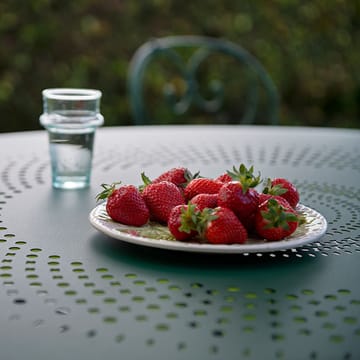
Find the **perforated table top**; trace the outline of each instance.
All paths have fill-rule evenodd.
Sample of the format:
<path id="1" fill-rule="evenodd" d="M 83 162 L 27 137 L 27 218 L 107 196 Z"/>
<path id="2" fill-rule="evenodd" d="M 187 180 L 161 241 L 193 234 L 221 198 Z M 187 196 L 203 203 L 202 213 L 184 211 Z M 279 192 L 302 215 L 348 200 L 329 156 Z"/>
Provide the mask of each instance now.
<path id="1" fill-rule="evenodd" d="M 272 127 L 170 127 L 121 127 L 100 129 L 96 136 L 92 183 L 87 190 L 60 191 L 51 188 L 47 136 L 45 131 L 0 135 L 0 356 L 2 360 L 27 359 L 184 359 L 360 359 L 360 130 Z M 252 165 L 267 177 L 280 176 L 293 180 L 301 192 L 301 202 L 323 214 L 328 222 L 328 230 L 320 240 L 296 249 L 265 253 L 212 255 L 147 248 L 113 239 L 95 230 L 88 221 L 88 214 L 96 204 L 95 197 L 100 190 L 100 184 L 118 181 L 139 184 L 142 170 L 151 178 L 173 166 L 183 165 L 206 176 L 214 176 L 241 163 Z"/>

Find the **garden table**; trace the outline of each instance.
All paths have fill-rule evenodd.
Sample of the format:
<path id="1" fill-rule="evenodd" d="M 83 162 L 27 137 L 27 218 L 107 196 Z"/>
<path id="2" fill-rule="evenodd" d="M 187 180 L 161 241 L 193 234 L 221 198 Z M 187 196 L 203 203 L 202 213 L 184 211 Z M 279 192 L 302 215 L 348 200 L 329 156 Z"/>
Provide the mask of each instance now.
<path id="1" fill-rule="evenodd" d="M 46 131 L 0 134 L 0 305 L 0 359 L 22 359 L 170 359 L 360 359 L 360 353 L 360 131 L 327 128 L 237 126 L 145 126 L 141 127 L 104 127 L 97 132 L 91 186 L 83 190 L 60 190 L 52 189 Z M 128 243 L 108 236 L 92 227 L 89 221 L 89 213 L 96 205 L 95 196 L 101 189 L 100 184 L 120 181 L 139 185 L 142 170 L 151 178 L 174 166 L 186 166 L 194 172 L 199 170 L 203 176 L 215 176 L 241 163 L 251 165 L 265 177 L 286 177 L 296 184 L 301 194 L 301 203 L 314 209 L 326 217 L 328 226 L 325 235 L 313 242 L 297 248 L 278 251 L 232 254 L 208 254 L 154 248 Z"/>

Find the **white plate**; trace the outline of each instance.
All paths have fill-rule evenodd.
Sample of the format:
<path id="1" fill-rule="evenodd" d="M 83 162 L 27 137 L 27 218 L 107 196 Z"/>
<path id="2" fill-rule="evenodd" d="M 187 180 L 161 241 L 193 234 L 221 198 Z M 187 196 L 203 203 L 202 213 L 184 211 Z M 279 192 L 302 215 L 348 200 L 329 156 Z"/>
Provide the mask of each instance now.
<path id="1" fill-rule="evenodd" d="M 151 223 L 141 227 L 136 227 L 124 225 L 111 220 L 106 211 L 105 206 L 106 203 L 102 203 L 93 209 L 89 216 L 90 223 L 99 231 L 113 238 L 138 245 L 181 251 L 209 253 L 249 253 L 270 252 L 294 248 L 313 242 L 323 236 L 327 228 L 327 223 L 325 218 L 318 212 L 310 208 L 300 204 L 297 209 L 306 219 L 306 223 L 302 225 L 290 236 L 280 241 L 266 241 L 262 239 L 249 238 L 245 244 L 217 245 L 194 242 L 182 242 L 174 240 L 166 226 L 162 226 L 156 223 Z"/>

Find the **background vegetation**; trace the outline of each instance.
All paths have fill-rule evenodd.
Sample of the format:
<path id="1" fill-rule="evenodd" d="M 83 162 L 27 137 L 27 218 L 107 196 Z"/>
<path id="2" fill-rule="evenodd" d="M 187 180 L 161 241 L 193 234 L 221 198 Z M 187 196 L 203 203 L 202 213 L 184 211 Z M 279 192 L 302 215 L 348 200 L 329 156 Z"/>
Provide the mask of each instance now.
<path id="1" fill-rule="evenodd" d="M 103 91 L 102 109 L 107 125 L 131 124 L 132 120 L 127 96 L 126 78 L 129 61 L 135 50 L 151 37 L 185 34 L 200 34 L 226 38 L 242 45 L 259 58 L 270 74 L 278 88 L 281 96 L 281 123 L 286 124 L 318 126 L 360 127 L 360 2 L 351 0 L 194 0 L 190 1 L 170 0 L 144 0 L 138 1 L 100 0 L 1 0 L 0 8 L 0 131 L 39 129 L 38 119 L 42 109 L 41 90 L 50 87 L 86 87 L 97 88 Z"/>

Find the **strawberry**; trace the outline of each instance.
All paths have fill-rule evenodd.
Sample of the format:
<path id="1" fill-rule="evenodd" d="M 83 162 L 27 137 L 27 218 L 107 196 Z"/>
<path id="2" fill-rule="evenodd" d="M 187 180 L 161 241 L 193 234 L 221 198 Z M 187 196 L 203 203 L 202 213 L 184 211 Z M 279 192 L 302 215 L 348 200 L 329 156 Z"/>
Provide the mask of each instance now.
<path id="1" fill-rule="evenodd" d="M 193 176 L 190 170 L 184 167 L 177 167 L 166 171 L 152 181 L 154 183 L 160 182 L 163 181 L 167 181 L 171 182 L 180 187 L 185 187 L 192 179 L 197 177 L 199 173 L 194 174 Z"/>
<path id="2" fill-rule="evenodd" d="M 102 184 L 104 190 L 99 194 L 97 196 L 97 200 L 107 199 L 106 208 L 107 213 L 113 220 L 127 225 L 136 226 L 141 226 L 147 223 L 149 219 L 149 211 L 137 187 L 133 185 L 124 185 L 117 189 L 116 188 L 117 183 L 113 183 L 112 185 Z"/>
<path id="3" fill-rule="evenodd" d="M 237 217 L 229 208 L 218 207 L 214 209 L 204 209 L 199 217 L 200 221 L 198 219 L 198 230 L 201 237 L 207 242 L 213 244 L 235 244 L 233 243 L 241 244 L 245 243 L 248 235 L 246 230 Z"/>
<path id="4" fill-rule="evenodd" d="M 199 212 L 195 205 L 180 205 L 176 206 L 171 210 L 168 221 L 168 227 L 171 233 L 177 240 L 182 241 L 190 239 L 196 235 L 197 235 L 196 226 L 196 222 L 197 216 Z"/>
<path id="5" fill-rule="evenodd" d="M 249 170 L 242 164 L 237 171 L 234 166 L 233 172 L 228 172 L 233 178 L 237 178 L 239 181 L 234 181 L 223 184 L 218 195 L 218 205 L 224 207 L 231 209 L 236 215 L 249 232 L 253 227 L 255 219 L 255 215 L 259 202 L 259 194 L 254 188 L 260 181 L 260 176 L 256 177 L 253 174 L 253 166 Z"/>
<path id="6" fill-rule="evenodd" d="M 280 201 L 273 198 L 269 198 L 259 205 L 258 209 L 255 216 L 255 230 L 257 235 L 271 241 L 278 241 L 292 234 L 297 229 L 300 219 L 295 210 L 285 201 Z"/>
<path id="7" fill-rule="evenodd" d="M 190 200 L 195 196 L 199 194 L 214 194 L 218 193 L 223 183 L 210 178 L 196 178 L 192 180 L 191 180 L 185 188 L 184 191 L 184 195 L 186 200 L 188 201 Z"/>
<path id="8" fill-rule="evenodd" d="M 184 205 L 185 203 L 184 198 L 180 189 L 175 184 L 168 181 L 163 181 L 155 183 L 151 183 L 149 179 L 142 172 L 142 178 L 145 185 L 142 189 L 142 196 L 150 212 L 150 216 L 152 220 L 161 222 L 162 223 L 167 223 L 172 208 L 178 205 Z"/>
<path id="9" fill-rule="evenodd" d="M 271 185 L 268 190 L 268 193 L 281 196 L 281 197 L 285 198 L 292 207 L 295 208 L 299 202 L 300 197 L 297 189 L 294 184 L 293 184 L 289 181 L 287 179 L 281 178 L 276 178 L 272 180 L 271 181 Z"/>
<path id="10" fill-rule="evenodd" d="M 203 210 L 205 208 L 213 208 L 217 207 L 217 204 L 218 194 L 197 194 L 199 195 L 195 195 L 190 201 L 191 204 L 195 204 L 199 210 Z"/>
<path id="11" fill-rule="evenodd" d="M 289 206 L 291 206 L 290 205 L 285 198 L 280 196 L 281 195 L 273 195 L 266 193 L 259 193 L 259 204 L 260 204 L 267 200 L 271 198 L 275 199 L 279 202 L 282 203 L 286 203 L 283 205 Z"/>
<path id="12" fill-rule="evenodd" d="M 219 176 L 214 180 L 219 181 L 225 183 L 230 182 L 234 179 L 227 173 L 225 173 Z"/>

